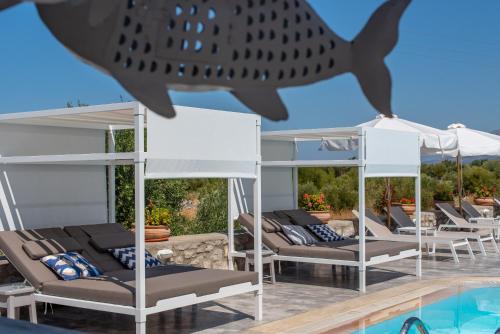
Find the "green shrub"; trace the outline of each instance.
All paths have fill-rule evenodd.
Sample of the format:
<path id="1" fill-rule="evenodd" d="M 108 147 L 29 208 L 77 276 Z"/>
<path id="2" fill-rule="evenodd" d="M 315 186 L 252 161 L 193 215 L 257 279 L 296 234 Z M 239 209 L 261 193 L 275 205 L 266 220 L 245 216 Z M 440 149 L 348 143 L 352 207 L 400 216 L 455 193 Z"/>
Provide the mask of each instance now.
<path id="1" fill-rule="evenodd" d="M 347 173 L 339 177 L 335 178 L 327 185 L 323 187 L 322 192 L 324 193 L 327 203 L 331 205 L 332 209 L 336 211 L 349 210 L 357 207 L 358 200 L 357 183 L 357 178 L 353 178 L 351 173 Z"/>
<path id="2" fill-rule="evenodd" d="M 463 187 L 466 195 L 472 195 L 476 193 L 478 189 L 482 189 L 484 186 L 489 188 L 498 185 L 499 180 L 495 178 L 495 173 L 486 169 L 482 167 L 476 166 L 464 166 L 463 173 Z"/>
<path id="3" fill-rule="evenodd" d="M 313 182 L 308 181 L 308 182 L 301 184 L 300 183 L 298 188 L 299 194 L 299 199 L 303 198 L 304 194 L 314 194 L 319 193 L 319 190 Z"/>
<path id="4" fill-rule="evenodd" d="M 204 187 L 200 193 L 200 200 L 195 225 L 193 228 L 192 233 L 205 233 L 227 231 L 227 184 L 226 180 L 216 180 L 218 181 Z"/>

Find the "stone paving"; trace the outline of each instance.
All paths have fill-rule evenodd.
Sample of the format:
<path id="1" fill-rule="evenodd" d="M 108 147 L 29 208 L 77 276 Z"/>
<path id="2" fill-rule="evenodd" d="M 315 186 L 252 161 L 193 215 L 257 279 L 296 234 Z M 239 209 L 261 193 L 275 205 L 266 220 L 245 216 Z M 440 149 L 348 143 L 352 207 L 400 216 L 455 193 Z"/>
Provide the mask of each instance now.
<path id="1" fill-rule="evenodd" d="M 166 312 L 148 317 L 148 333 L 238 333 L 263 323 L 284 318 L 338 302 L 357 297 L 357 275 L 353 267 L 347 272 L 337 268 L 335 272 L 331 266 L 323 265 L 295 264 L 283 265 L 282 274 L 278 274 L 276 285 L 264 284 L 264 321 L 259 323 L 252 320 L 254 298 L 250 295 L 242 295 L 224 299 L 216 303 L 208 303 Z M 54 306 L 54 312 L 43 315 L 43 305 L 39 305 L 39 322 L 59 327 L 74 329 L 89 333 L 135 333 L 134 321 L 132 317 L 81 309 L 58 306 Z M 490 248 L 487 257 L 479 255 L 477 245 L 473 245 L 477 255 L 476 261 L 472 261 L 467 258 L 467 254 L 459 252 L 460 264 L 455 264 L 448 253 L 440 252 L 434 257 L 423 257 L 423 279 L 463 276 L 500 276 L 500 255 L 495 255 Z M 415 260 L 406 259 L 370 268 L 367 274 L 367 293 L 373 292 L 415 281 Z M 27 317 L 27 313 L 21 316 Z"/>

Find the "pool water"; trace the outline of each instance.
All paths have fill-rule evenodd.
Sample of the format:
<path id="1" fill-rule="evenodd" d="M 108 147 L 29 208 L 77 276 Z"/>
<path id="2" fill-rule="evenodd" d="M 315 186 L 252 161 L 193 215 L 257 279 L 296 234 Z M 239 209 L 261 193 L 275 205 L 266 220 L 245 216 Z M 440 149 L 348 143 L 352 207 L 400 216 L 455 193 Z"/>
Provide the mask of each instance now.
<path id="1" fill-rule="evenodd" d="M 500 287 L 486 287 L 468 290 L 431 304 L 426 305 L 414 311 L 408 312 L 358 331 L 354 332 L 356 334 L 399 334 L 402 326 L 405 320 L 412 316 L 419 317 L 425 324 L 430 334 L 494 334 L 497 329 L 500 328 Z M 414 334 L 419 334 L 414 325 L 409 333 Z"/>

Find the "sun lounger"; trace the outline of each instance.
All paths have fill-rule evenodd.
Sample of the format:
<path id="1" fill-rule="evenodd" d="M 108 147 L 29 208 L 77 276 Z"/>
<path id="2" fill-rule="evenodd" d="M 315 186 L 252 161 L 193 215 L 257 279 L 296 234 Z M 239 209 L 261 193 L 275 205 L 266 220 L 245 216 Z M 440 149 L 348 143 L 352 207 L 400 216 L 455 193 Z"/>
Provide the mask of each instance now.
<path id="1" fill-rule="evenodd" d="M 446 245 L 449 247 L 455 262 L 460 263 L 456 251 L 457 247 L 465 246 L 471 259 L 475 259 L 472 249 L 466 237 L 460 236 L 449 236 L 441 234 L 442 235 L 422 236 L 422 242 L 428 245 L 432 244 L 433 252 L 436 244 Z M 416 236 L 410 235 L 393 234 L 387 227 L 366 216 L 365 223 L 366 229 L 374 236 L 366 238 L 370 240 L 386 240 L 404 242 L 415 242 Z M 355 210 L 353 210 L 354 215 L 359 218 L 359 213 Z M 428 249 L 428 254 L 429 252 L 429 246 Z"/>
<path id="2" fill-rule="evenodd" d="M 483 242 L 490 241 L 496 253 L 500 255 L 500 251 L 493 235 L 493 231 L 498 228 L 493 224 L 486 223 L 470 223 L 464 218 L 448 203 L 437 203 L 436 206 L 448 217 L 448 224 L 441 224 L 438 229 L 438 231 L 453 230 L 466 230 L 466 233 L 472 233 L 474 234 L 466 237 L 470 240 L 474 239 L 477 241 L 482 253 L 486 256 L 486 252 Z"/>
<path id="3" fill-rule="evenodd" d="M 287 238 L 279 228 L 279 224 L 296 224 L 296 223 L 289 219 L 291 215 L 297 219 L 301 218 L 301 224 L 306 225 L 315 223 L 314 216 L 306 217 L 303 210 L 288 210 L 284 211 L 277 211 L 273 213 L 263 213 L 262 226 L 262 237 L 263 243 L 267 248 L 275 253 L 275 260 L 298 262 L 330 264 L 334 265 L 359 266 L 359 240 L 352 239 L 330 242 L 318 242 L 312 246 L 295 245 Z M 390 241 L 366 241 L 366 257 L 367 265 L 372 265 L 412 256 L 416 256 L 417 244 L 404 242 Z M 241 214 L 238 219 L 239 223 L 250 233 L 253 229 L 253 217 L 249 214 Z M 288 218 L 283 218 L 288 214 Z M 274 223 L 279 220 L 278 224 Z"/>
<path id="4" fill-rule="evenodd" d="M 35 300 L 39 301 L 131 315 L 135 315 L 135 271 L 126 268 L 106 251 L 98 251 L 90 242 L 95 236 L 110 235 L 110 243 L 117 242 L 111 237 L 121 233 L 129 233 L 120 224 L 100 224 L 94 225 L 68 227 L 64 229 L 54 228 L 33 230 L 0 232 L 0 248 L 11 263 L 28 282 L 36 289 Z M 146 269 L 146 307 L 148 314 L 154 313 L 238 294 L 243 290 L 247 292 L 256 291 L 258 278 L 255 272 L 237 272 L 225 270 L 206 269 L 180 265 L 168 265 Z M 61 244 L 70 238 L 82 247 L 79 251 L 86 259 L 104 272 L 101 277 L 66 281 L 61 280 L 49 269 L 37 259 L 32 259 L 22 246 L 32 241 L 43 240 L 54 240 Z"/>
<path id="5" fill-rule="evenodd" d="M 466 201 L 462 201 L 462 208 L 465 213 L 468 220 L 472 223 L 483 223 L 496 224 L 500 227 L 500 217 L 484 217 L 470 202 Z M 499 235 L 498 230 L 498 228 L 497 231 L 497 239 Z"/>

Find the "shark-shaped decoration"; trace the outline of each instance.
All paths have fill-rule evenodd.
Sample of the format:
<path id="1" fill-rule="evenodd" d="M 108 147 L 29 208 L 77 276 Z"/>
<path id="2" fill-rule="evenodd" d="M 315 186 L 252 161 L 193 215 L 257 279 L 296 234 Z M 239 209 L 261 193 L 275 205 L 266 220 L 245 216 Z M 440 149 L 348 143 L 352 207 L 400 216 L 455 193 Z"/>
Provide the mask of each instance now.
<path id="1" fill-rule="evenodd" d="M 388 0 L 379 7 L 353 41 L 346 41 L 330 30 L 319 16 L 305 0 L 186 0 L 182 1 L 154 0 L 35 0 L 41 19 L 59 41 L 85 61 L 113 76 L 129 93 L 155 112 L 168 117 L 176 115 L 168 94 L 169 89 L 187 91 L 227 90 L 253 111 L 272 120 L 284 120 L 288 118 L 287 110 L 277 92 L 279 88 L 305 85 L 350 72 L 356 76 L 365 95 L 376 110 L 387 116 L 391 117 L 391 77 L 383 59 L 397 44 L 400 18 L 411 0 Z M 0 9 L 4 9 L 23 1 L 17 0 L 0 0 Z"/>

